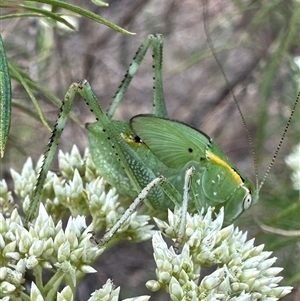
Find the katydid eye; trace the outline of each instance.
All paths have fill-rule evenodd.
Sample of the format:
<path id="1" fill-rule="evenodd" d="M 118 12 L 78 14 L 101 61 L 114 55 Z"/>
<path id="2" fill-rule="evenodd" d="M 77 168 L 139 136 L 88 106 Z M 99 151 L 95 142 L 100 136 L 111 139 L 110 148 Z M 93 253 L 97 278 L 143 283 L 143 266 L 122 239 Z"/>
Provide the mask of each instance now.
<path id="1" fill-rule="evenodd" d="M 249 209 L 252 203 L 252 197 L 250 193 L 246 195 L 243 201 L 243 209 L 245 210 Z"/>

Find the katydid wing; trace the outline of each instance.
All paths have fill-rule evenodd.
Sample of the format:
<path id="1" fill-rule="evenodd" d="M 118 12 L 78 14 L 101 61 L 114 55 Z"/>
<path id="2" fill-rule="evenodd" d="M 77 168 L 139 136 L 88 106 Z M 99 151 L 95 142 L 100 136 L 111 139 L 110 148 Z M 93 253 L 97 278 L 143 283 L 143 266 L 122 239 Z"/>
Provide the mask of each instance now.
<path id="1" fill-rule="evenodd" d="M 195 166 L 197 173 L 192 177 L 191 192 L 191 196 L 192 200 L 195 204 L 196 209 L 207 208 L 210 206 L 225 206 L 225 224 L 231 223 L 235 219 L 246 209 L 250 207 L 252 203 L 256 203 L 258 199 L 258 194 L 255 189 L 253 183 L 244 176 L 229 160 L 215 142 L 204 133 L 197 130 L 183 123 L 176 121 L 157 117 L 153 115 L 139 115 L 131 119 L 131 125 L 134 131 L 161 162 L 174 171 L 179 176 L 185 173 L 178 172 L 186 170 L 188 166 Z"/>

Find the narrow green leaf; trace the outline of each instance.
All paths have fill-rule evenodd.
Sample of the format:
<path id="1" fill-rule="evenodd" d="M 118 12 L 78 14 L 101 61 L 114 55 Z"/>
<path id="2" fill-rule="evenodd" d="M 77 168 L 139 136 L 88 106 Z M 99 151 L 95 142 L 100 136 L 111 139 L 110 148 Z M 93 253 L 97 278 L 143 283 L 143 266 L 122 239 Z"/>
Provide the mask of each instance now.
<path id="1" fill-rule="evenodd" d="M 97 0 L 92 0 L 93 3 L 99 6 L 107 6 L 105 7 L 109 6 L 109 4 L 103 1 Z"/>
<path id="2" fill-rule="evenodd" d="M 39 105 L 37 100 L 32 92 L 30 88 L 26 82 L 22 74 L 15 68 L 14 64 L 13 64 L 9 62 L 9 68 L 13 77 L 15 77 L 22 85 L 31 99 L 39 115 L 42 122 L 45 126 L 51 133 L 52 129 L 49 125 Z"/>
<path id="3" fill-rule="evenodd" d="M 65 19 L 58 14 L 56 13 L 52 13 L 52 12 L 37 8 L 30 6 L 28 6 L 22 5 L 22 8 L 26 8 L 28 11 L 32 11 L 32 13 L 26 12 L 28 13 L 16 13 L 4 15 L 0 16 L 0 20 L 16 18 L 27 17 L 32 17 L 41 18 L 48 17 L 67 26 L 69 28 L 73 30 L 76 30 L 76 28 Z"/>
<path id="4" fill-rule="evenodd" d="M 56 0 L 43 0 L 37 1 L 33 0 L 29 0 L 26 2 L 38 2 L 51 5 L 55 7 L 60 7 L 69 10 L 78 14 L 86 17 L 92 20 L 105 25 L 119 32 L 126 34 L 136 34 L 126 30 L 112 22 L 94 13 L 79 6 L 62 1 Z"/>
<path id="5" fill-rule="evenodd" d="M 76 28 L 66 20 L 65 20 L 63 16 L 59 16 L 62 14 L 54 13 L 53 12 L 43 9 L 37 8 L 33 6 L 25 5 L 20 5 L 24 8 L 29 11 L 31 11 L 40 14 L 39 18 L 40 17 L 48 17 L 53 20 L 55 20 L 65 25 L 71 29 L 74 30 L 76 30 Z M 76 16 L 78 16 L 77 14 Z"/>
<path id="6" fill-rule="evenodd" d="M 4 155 L 5 146 L 7 141 L 8 136 L 11 122 L 11 83 L 9 73 L 8 65 L 1 35 L 0 36 L 0 156 L 3 157 Z"/>
<path id="7" fill-rule="evenodd" d="M 8 61 L 9 67 L 11 71 L 11 78 L 17 80 L 21 84 L 25 83 L 24 89 L 27 91 L 28 89 L 37 92 L 42 95 L 52 103 L 59 108 L 61 105 L 61 100 L 41 85 L 34 81 L 19 67 L 11 61 Z M 51 127 L 48 127 L 48 122 L 44 123 L 44 115 L 41 115 L 41 108 L 37 108 L 36 103 L 34 103 L 38 115 L 37 119 L 41 120 L 42 122 L 48 130 L 51 130 Z M 85 128 L 85 126 L 75 114 L 71 112 L 69 117 L 79 126 L 82 128 Z M 22 111 L 26 114 L 30 113 L 25 110 L 24 106 L 19 105 L 21 104 L 12 103 L 12 105 L 18 107 L 18 109 Z M 31 94 L 28 94 L 31 99 L 32 91 Z M 22 78 L 22 81 L 19 79 Z"/>

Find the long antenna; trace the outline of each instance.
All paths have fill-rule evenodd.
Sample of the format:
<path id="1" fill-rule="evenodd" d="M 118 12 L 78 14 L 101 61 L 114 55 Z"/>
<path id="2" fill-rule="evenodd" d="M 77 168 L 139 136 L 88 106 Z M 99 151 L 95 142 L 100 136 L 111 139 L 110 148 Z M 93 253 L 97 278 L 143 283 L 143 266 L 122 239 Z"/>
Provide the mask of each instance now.
<path id="1" fill-rule="evenodd" d="M 264 184 L 267 177 L 270 172 L 270 171 L 273 166 L 279 152 L 279 150 L 280 150 L 287 133 L 289 127 L 297 106 L 299 102 L 300 96 L 300 91 L 299 91 L 295 102 L 289 118 L 287 122 L 280 140 L 272 158 L 268 167 L 262 180 L 260 184 L 259 183 L 258 191 L 261 189 Z"/>
<path id="2" fill-rule="evenodd" d="M 206 38 L 207 43 L 222 74 L 233 98 L 235 104 L 237 108 L 247 135 L 252 155 L 254 167 L 256 180 L 256 187 L 260 187 L 263 185 L 259 184 L 258 171 L 258 167 L 257 160 L 255 155 L 254 146 L 250 133 L 250 132 L 239 104 L 236 98 L 231 85 L 229 81 L 228 80 L 222 65 L 221 64 L 215 52 L 213 44 L 209 34 L 209 31 L 206 19 L 206 17 L 208 14 L 207 6 L 207 2 L 206 0 L 202 0 L 203 10 L 203 21 L 204 31 Z M 272 165 L 273 165 L 275 159 L 274 157 L 271 161 Z M 267 171 L 269 172 L 271 168 L 270 165 Z M 281 142 L 280 146 L 282 144 L 282 140 Z M 265 176 L 263 181 L 264 181 L 266 176 Z M 278 152 L 279 151 L 277 151 L 276 156 Z"/>
<path id="3" fill-rule="evenodd" d="M 252 154 L 255 172 L 256 180 L 256 185 L 258 193 L 264 184 L 266 179 L 272 168 L 280 150 L 290 125 L 300 99 L 300 91 L 299 91 L 295 102 L 293 107 L 289 118 L 287 122 L 280 140 L 268 167 L 263 178 L 259 184 L 258 171 L 258 167 L 257 160 L 255 154 L 253 142 L 251 137 L 250 132 L 243 115 L 239 104 L 232 89 L 231 85 L 228 80 L 225 73 L 223 68 L 215 52 L 213 44 L 211 39 L 210 39 L 208 27 L 206 19 L 207 13 L 208 15 L 207 8 L 207 0 L 202 0 L 203 10 L 203 20 L 204 30 L 207 42 L 208 45 L 214 57 L 216 62 L 222 73 L 226 83 L 228 86 L 237 108 L 242 120 L 242 122 L 246 131 L 248 138 Z"/>

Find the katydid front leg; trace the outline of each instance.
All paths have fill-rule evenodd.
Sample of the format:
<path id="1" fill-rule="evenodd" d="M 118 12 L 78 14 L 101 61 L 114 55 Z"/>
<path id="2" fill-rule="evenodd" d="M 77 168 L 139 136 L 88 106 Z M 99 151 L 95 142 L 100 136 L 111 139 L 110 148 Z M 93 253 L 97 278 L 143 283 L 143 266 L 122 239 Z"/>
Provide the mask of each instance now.
<path id="1" fill-rule="evenodd" d="M 100 246 L 102 246 L 109 242 L 109 241 L 118 230 L 133 213 L 138 207 L 149 195 L 151 190 L 158 185 L 163 186 L 165 182 L 169 184 L 163 176 L 159 176 L 153 180 L 148 184 L 142 190 L 137 197 L 131 204 L 124 213 L 121 217 L 108 232 L 104 235 L 102 239 L 98 242 Z M 180 223 L 178 228 L 177 239 L 175 243 L 174 249 L 178 252 L 180 246 L 185 232 L 186 222 L 186 217 L 188 209 L 189 195 L 190 190 L 191 186 L 191 178 L 195 172 L 195 168 L 191 167 L 186 171 L 185 176 L 185 181 L 183 189 L 183 197 L 182 204 L 176 204 L 181 207 L 181 212 L 180 217 L 181 215 Z M 165 190 L 168 191 L 168 189 Z"/>
<path id="2" fill-rule="evenodd" d="M 73 100 L 77 91 L 76 84 L 72 84 L 66 94 L 63 102 L 53 131 L 50 139 L 48 143 L 47 149 L 44 155 L 44 160 L 39 172 L 36 185 L 34 189 L 33 196 L 28 209 L 26 213 L 25 224 L 26 226 L 34 218 L 38 210 L 41 199 L 44 183 L 45 181 L 56 151 L 58 143 L 70 112 L 71 110 Z"/>
<path id="3" fill-rule="evenodd" d="M 137 197 L 126 210 L 124 213 L 108 232 L 106 232 L 102 239 L 98 241 L 99 246 L 103 246 L 108 243 L 113 236 L 121 227 L 125 222 L 134 212 L 138 207 L 146 198 L 149 194 L 149 193 L 155 186 L 160 185 L 165 181 L 164 176 L 159 176 L 161 177 L 156 178 L 146 185 L 146 187 L 139 193 Z"/>

